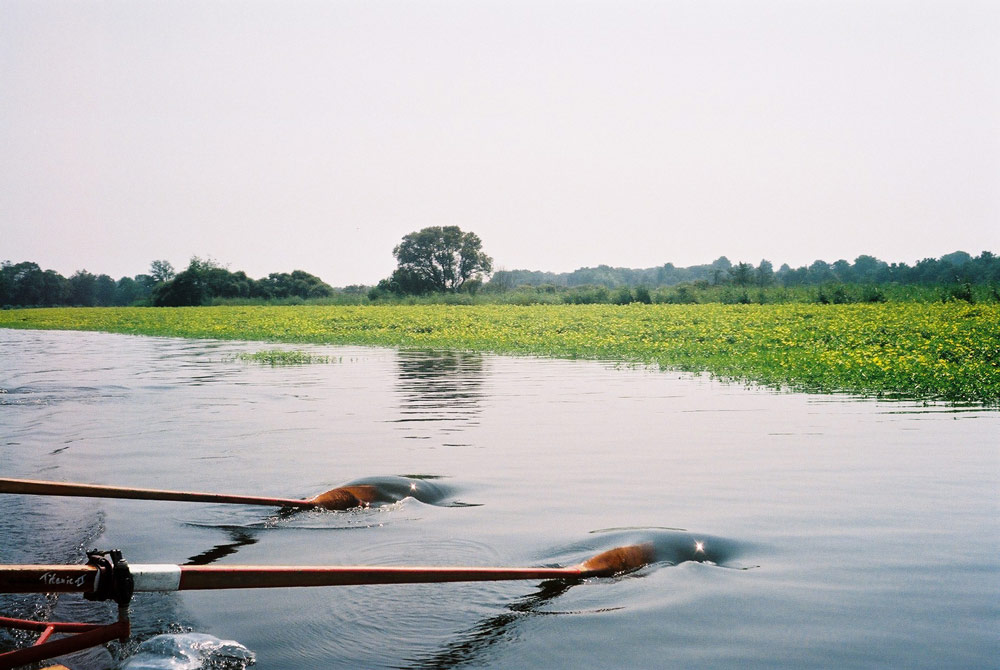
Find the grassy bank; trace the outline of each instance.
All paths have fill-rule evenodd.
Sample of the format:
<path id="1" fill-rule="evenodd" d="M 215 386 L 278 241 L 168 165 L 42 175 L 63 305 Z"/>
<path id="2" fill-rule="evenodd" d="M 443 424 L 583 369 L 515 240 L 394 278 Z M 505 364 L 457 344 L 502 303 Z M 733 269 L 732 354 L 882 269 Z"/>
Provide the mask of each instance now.
<path id="1" fill-rule="evenodd" d="M 571 358 L 591 358 L 653 365 L 691 371 L 707 371 L 722 378 L 779 387 L 880 396 L 997 403 L 1000 399 L 1000 304 L 974 305 L 953 302 L 935 304 L 901 303 L 834 305 L 629 305 L 349 306 L 142 308 L 66 308 L 0 311 L 0 327 L 48 329 L 92 330 L 143 335 L 456 349 Z"/>

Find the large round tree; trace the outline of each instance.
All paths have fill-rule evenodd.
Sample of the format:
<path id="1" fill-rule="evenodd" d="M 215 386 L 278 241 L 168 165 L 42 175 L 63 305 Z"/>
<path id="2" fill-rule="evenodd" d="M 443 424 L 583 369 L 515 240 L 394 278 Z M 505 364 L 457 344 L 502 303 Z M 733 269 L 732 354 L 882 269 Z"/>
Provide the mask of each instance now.
<path id="1" fill-rule="evenodd" d="M 481 278 L 492 271 L 492 259 L 481 250 L 482 242 L 476 233 L 462 231 L 458 226 L 434 226 L 404 236 L 400 244 L 392 250 L 399 264 L 389 281 L 395 291 L 405 293 L 456 292 L 468 281 Z"/>

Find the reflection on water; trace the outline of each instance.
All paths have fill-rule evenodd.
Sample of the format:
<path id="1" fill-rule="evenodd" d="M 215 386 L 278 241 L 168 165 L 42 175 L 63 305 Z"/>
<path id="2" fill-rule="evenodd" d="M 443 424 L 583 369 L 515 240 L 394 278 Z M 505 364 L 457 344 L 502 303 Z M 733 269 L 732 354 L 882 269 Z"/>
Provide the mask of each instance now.
<path id="1" fill-rule="evenodd" d="M 230 541 L 213 547 L 187 559 L 184 565 L 208 565 L 237 552 L 240 547 L 255 544 L 257 540 L 248 528 L 230 528 L 225 529 L 230 537 Z"/>
<path id="2" fill-rule="evenodd" d="M 874 667 L 991 667 L 1000 653 L 994 627 L 1000 616 L 1000 519 L 996 494 L 1000 480 L 1000 412 L 977 407 L 877 401 L 752 390 L 676 373 L 610 368 L 598 363 L 517 359 L 460 353 L 298 346 L 337 362 L 275 368 L 245 364 L 234 357 L 272 344 L 189 341 L 82 333 L 0 331 L 0 445 L 2 476 L 305 498 L 349 482 L 365 481 L 386 487 L 385 504 L 339 512 L 306 511 L 288 516 L 265 508 L 167 502 L 0 497 L 0 560 L 7 562 L 82 562 L 85 549 L 121 548 L 131 563 L 383 565 L 572 565 L 612 547 L 651 541 L 657 564 L 621 578 L 568 583 L 493 583 L 137 594 L 132 607 L 134 637 L 123 656 L 157 634 L 190 632 L 236 640 L 256 654 L 258 668 L 619 667 L 779 668 Z M 109 619 L 111 608 L 77 598 L 0 596 L 0 614 Z M 80 670 L 102 668 L 100 659 L 84 658 Z"/>
<path id="3" fill-rule="evenodd" d="M 399 351 L 397 358 L 398 371 L 397 382 L 401 402 L 399 417 L 393 420 L 406 433 L 406 438 L 428 440 L 440 435 L 454 434 L 476 425 L 484 397 L 483 384 L 488 371 L 486 359 L 482 354 L 458 351 Z M 458 437 L 449 437 L 441 446 L 469 446 L 456 441 Z"/>
<path id="4" fill-rule="evenodd" d="M 359 523 L 359 515 L 369 516 L 381 506 L 397 504 L 405 500 L 418 501 L 423 504 L 447 507 L 472 507 L 478 504 L 463 502 L 455 498 L 457 492 L 456 488 L 439 481 L 440 477 L 435 475 L 411 475 L 407 476 L 379 476 L 362 478 L 340 485 L 344 487 L 369 487 L 376 492 L 369 505 L 343 510 L 306 509 L 288 507 L 266 517 L 257 518 L 245 525 L 231 525 L 232 515 L 228 510 L 220 510 L 222 520 L 219 524 L 204 523 L 192 525 L 217 528 L 226 534 L 228 540 L 187 559 L 187 565 L 206 565 L 236 553 L 241 548 L 258 542 L 255 533 L 260 530 L 288 528 L 329 530 L 334 529 L 360 529 L 372 527 L 373 523 Z"/>
<path id="5" fill-rule="evenodd" d="M 624 606 L 616 606 L 568 610 L 551 608 L 558 598 L 582 582 L 570 580 L 550 580 L 540 583 L 538 590 L 516 599 L 501 612 L 483 619 L 467 631 L 459 634 L 440 650 L 423 657 L 409 659 L 406 667 L 415 670 L 443 669 L 464 666 L 483 667 L 488 666 L 493 647 L 514 643 L 519 636 L 518 627 L 530 625 L 530 618 L 540 616 L 555 616 L 598 615 L 622 609 Z M 640 544 L 652 545 L 654 552 L 653 563 L 640 571 L 647 574 L 661 565 L 675 565 L 686 562 L 694 562 L 726 567 L 734 567 L 729 563 L 741 553 L 740 543 L 731 540 L 673 530 L 651 529 L 594 531 L 600 538 L 599 542 L 579 543 L 562 555 L 561 565 L 581 562 L 595 554 L 618 547 Z M 637 575 L 622 575 L 604 581 L 631 579 Z M 575 560 L 566 560 L 569 555 L 577 555 Z M 581 546 L 586 548 L 581 554 Z"/>
<path id="6" fill-rule="evenodd" d="M 552 580 L 540 583 L 537 591 L 522 597 L 507 606 L 506 610 L 477 623 L 471 630 L 461 633 L 441 650 L 422 658 L 407 659 L 406 667 L 415 670 L 443 670 L 462 666 L 481 667 L 487 666 L 493 647 L 514 643 L 517 638 L 517 626 L 532 616 L 552 614 L 540 609 L 572 587 L 573 582 Z"/>

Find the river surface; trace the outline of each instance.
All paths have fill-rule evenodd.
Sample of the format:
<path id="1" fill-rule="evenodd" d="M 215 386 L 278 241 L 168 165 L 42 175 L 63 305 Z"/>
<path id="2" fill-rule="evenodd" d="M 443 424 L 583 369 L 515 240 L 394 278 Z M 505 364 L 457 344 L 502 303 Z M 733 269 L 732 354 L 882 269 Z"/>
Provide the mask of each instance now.
<path id="1" fill-rule="evenodd" d="M 575 564 L 607 548 L 652 541 L 657 562 L 629 575 L 561 585 L 536 582 L 338 587 L 140 594 L 132 601 L 133 642 L 71 659 L 75 668 L 115 667 L 135 652 L 135 643 L 159 634 L 191 631 L 243 644 L 261 669 L 384 668 L 1000 668 L 1000 414 L 998 410 L 749 389 L 690 375 L 584 362 L 366 348 L 280 346 L 327 356 L 329 362 L 271 367 L 235 358 L 275 345 L 81 333 L 0 330 L 0 476 L 302 498 L 360 478 L 406 476 L 442 494 L 364 509 L 280 515 L 268 508 L 192 503 L 0 495 L 0 561 L 7 563 L 83 563 L 86 548 L 120 548 L 131 563 L 534 566 Z M 0 595 L 0 615 L 104 620 L 113 616 L 111 606 L 79 599 Z M 233 659 L 209 661 L 208 667 L 243 667 Z M 14 640 L 0 633 L 0 649 Z"/>

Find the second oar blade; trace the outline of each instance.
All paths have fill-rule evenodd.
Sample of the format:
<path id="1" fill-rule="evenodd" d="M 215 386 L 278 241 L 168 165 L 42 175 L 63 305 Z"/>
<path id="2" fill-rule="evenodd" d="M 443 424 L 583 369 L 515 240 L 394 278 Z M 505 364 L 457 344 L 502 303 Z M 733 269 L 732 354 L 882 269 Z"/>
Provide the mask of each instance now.
<path id="1" fill-rule="evenodd" d="M 604 552 L 589 559 L 578 566 L 583 577 L 608 577 L 634 571 L 655 562 L 655 550 L 651 543 L 618 547 Z"/>

